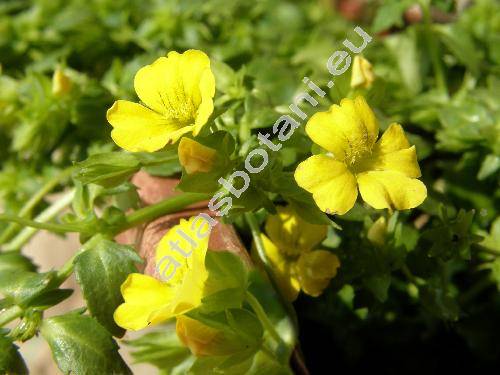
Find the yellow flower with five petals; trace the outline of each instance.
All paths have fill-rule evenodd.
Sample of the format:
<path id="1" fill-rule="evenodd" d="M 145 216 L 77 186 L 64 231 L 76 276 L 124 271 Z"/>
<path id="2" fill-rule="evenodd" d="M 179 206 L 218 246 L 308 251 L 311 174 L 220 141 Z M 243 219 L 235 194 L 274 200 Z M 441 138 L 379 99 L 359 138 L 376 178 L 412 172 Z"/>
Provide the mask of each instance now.
<path id="1" fill-rule="evenodd" d="M 331 279 L 336 275 L 340 262 L 337 256 L 328 251 L 315 249 L 318 244 L 326 237 L 327 226 L 310 224 L 303 220 L 289 207 L 277 207 L 278 214 L 268 217 L 265 227 L 267 235 L 262 234 L 261 238 L 267 258 L 271 264 L 275 279 L 281 291 L 286 298 L 291 301 L 295 300 L 301 290 L 312 296 L 319 296 L 328 285 Z"/>
<path id="2" fill-rule="evenodd" d="M 206 54 L 197 50 L 189 50 L 181 54 L 174 51 L 139 70 L 134 79 L 134 88 L 139 98 L 145 105 L 123 100 L 116 101 L 107 113 L 107 119 L 113 128 L 111 135 L 117 145 L 128 151 L 135 152 L 142 151 L 151 152 L 159 150 L 169 143 L 174 143 L 183 135 L 190 132 L 196 136 L 207 122 L 214 109 L 213 102 L 215 91 L 215 79 L 210 67 L 210 60 Z"/>
<path id="3" fill-rule="evenodd" d="M 204 295 L 204 289 L 208 274 L 205 265 L 205 258 L 208 246 L 209 232 L 208 223 L 198 217 L 194 217 L 189 220 L 181 219 L 181 223 L 171 228 L 158 244 L 156 251 L 156 263 L 160 274 L 169 276 L 167 281 L 161 281 L 149 276 L 137 273 L 130 274 L 121 287 L 121 292 L 125 302 L 114 311 L 114 319 L 119 326 L 131 330 L 140 330 L 151 324 L 160 323 L 168 319 L 185 313 L 199 306 Z M 200 239 L 200 234 L 204 235 Z"/>
<path id="4" fill-rule="evenodd" d="M 378 140 L 379 126 L 374 114 L 362 96 L 353 99 L 343 99 L 339 105 L 332 105 L 328 111 L 315 113 L 306 124 L 306 132 L 313 142 L 327 150 L 328 154 L 314 155 L 299 164 L 295 172 L 295 179 L 300 187 L 312 193 L 314 201 L 322 211 L 332 214 L 346 214 L 354 205 L 359 191 L 364 201 L 376 209 L 393 208 L 399 210 L 414 208 L 422 203 L 427 195 L 426 187 L 418 178 L 421 174 L 417 159 L 415 147 L 410 145 L 400 124 L 392 123 Z"/>

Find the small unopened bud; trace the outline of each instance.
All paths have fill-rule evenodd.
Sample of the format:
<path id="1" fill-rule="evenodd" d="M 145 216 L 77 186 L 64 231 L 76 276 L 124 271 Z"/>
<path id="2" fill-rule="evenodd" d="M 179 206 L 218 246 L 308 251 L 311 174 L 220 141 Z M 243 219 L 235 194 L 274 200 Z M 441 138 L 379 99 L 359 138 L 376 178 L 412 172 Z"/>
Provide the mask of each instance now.
<path id="1" fill-rule="evenodd" d="M 361 56 L 357 55 L 354 58 L 350 85 L 353 88 L 361 87 L 365 88 L 369 88 L 372 84 L 375 79 L 373 72 L 371 63 L 366 59 Z"/>
<path id="2" fill-rule="evenodd" d="M 184 168 L 188 174 L 203 172 L 209 172 L 212 170 L 216 157 L 216 150 L 201 144 L 187 137 L 183 137 L 180 142 L 178 148 L 178 154 L 180 163 Z"/>
<path id="3" fill-rule="evenodd" d="M 373 244 L 379 246 L 384 246 L 385 242 L 387 230 L 387 225 L 385 217 L 381 216 L 380 218 L 375 221 L 369 229 L 367 235 L 368 240 Z"/>
<path id="4" fill-rule="evenodd" d="M 52 93 L 56 96 L 61 96 L 66 94 L 70 92 L 72 87 L 72 82 L 70 78 L 64 72 L 60 67 L 57 67 L 53 74 L 52 81 Z"/>
<path id="5" fill-rule="evenodd" d="M 196 356 L 217 356 L 233 354 L 243 349 L 245 345 L 241 342 L 241 338 L 236 335 L 230 335 L 212 327 L 210 327 L 196 320 L 183 315 L 178 315 L 176 325 L 176 333 L 182 343 Z"/>

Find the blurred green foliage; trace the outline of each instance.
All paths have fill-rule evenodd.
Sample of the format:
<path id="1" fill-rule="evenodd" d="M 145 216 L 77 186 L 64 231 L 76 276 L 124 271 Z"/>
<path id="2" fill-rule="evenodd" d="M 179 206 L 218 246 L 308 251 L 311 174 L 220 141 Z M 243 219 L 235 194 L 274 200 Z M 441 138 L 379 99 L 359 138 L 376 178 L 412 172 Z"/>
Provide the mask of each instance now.
<path id="1" fill-rule="evenodd" d="M 431 8 L 451 16 L 445 23 L 425 22 L 410 23 L 405 13 L 413 1 L 369 1 L 354 23 L 343 17 L 330 1 L 238 0 L 5 0 L 0 3 L 0 202 L 4 212 L 31 218 L 48 213 L 49 201 L 43 197 L 28 204 L 39 191 L 75 189 L 71 212 L 60 221 L 86 228 L 81 240 L 93 237 L 91 231 L 123 224 L 126 210 L 136 204 L 137 194 L 127 179 L 141 167 L 158 176 L 182 176 L 180 188 L 187 192 L 215 193 L 217 178 L 242 168 L 244 157 L 258 145 L 257 133 L 271 127 L 305 85 L 301 81 L 307 75 L 328 93 L 315 110 L 323 110 L 344 97 L 362 93 L 374 109 L 383 130 L 393 121 L 403 124 L 411 143 L 416 145 L 428 197 L 422 206 L 409 212 L 385 213 L 359 204 L 345 216 L 329 218 L 317 209 L 310 196 L 296 186 L 292 174 L 297 164 L 314 151 L 302 128 L 271 159 L 264 172 L 252 176 L 251 188 L 235 203 L 228 220 L 235 224 L 249 249 L 252 236 L 240 213 L 255 210 L 260 221 L 279 204 L 291 204 L 306 221 L 331 224 L 323 247 L 339 255 L 342 265 L 326 294 L 316 299 L 303 296 L 295 303 L 300 325 L 300 340 L 307 364 L 315 374 L 337 362 L 339 369 L 431 369 L 487 366 L 500 358 L 498 331 L 500 327 L 500 187 L 500 2 L 493 0 L 479 0 L 462 10 L 452 1 L 431 1 Z M 59 287 L 65 272 L 35 273 L 36 266 L 19 252 L 0 252 L 0 307 L 24 319 L 14 338 L 30 338 L 39 325 L 62 371 L 68 373 L 76 360 L 75 373 L 127 372 L 111 336 L 122 334 L 109 315 L 119 302 L 118 288 L 124 276 L 133 270 L 131 252 L 108 239 L 77 258 L 76 269 L 92 317 L 75 312 L 42 321 L 37 313 L 68 297 Z M 170 50 L 200 49 L 210 56 L 217 84 L 216 111 L 210 130 L 221 130 L 203 138 L 207 145 L 221 150 L 215 172 L 187 176 L 178 163 L 175 145 L 153 155 L 120 153 L 112 144 L 105 113 L 115 99 L 136 99 L 132 81 L 137 70 Z M 324 64 L 346 37 L 352 37 L 355 23 L 375 37 L 363 54 L 373 64 L 376 80 L 368 91 L 349 88 L 350 69 L 329 89 L 325 84 L 331 77 Z M 214 373 L 224 363 L 194 360 L 169 330 L 146 335 L 131 345 L 137 349 L 136 359 L 156 364 L 165 373 L 183 373 L 192 365 L 192 373 Z M 0 371 L 26 371 L 11 334 L 0 332 Z M 255 351 L 227 361 L 226 368 L 243 363 L 249 373 L 281 373 L 281 367 L 258 356 L 245 363 Z M 257 277 L 250 286 L 266 309 L 278 310 L 270 287 Z M 388 221 L 383 245 L 369 241 L 368 231 L 381 215 Z M 1 223 L 3 248 L 23 236 L 20 227 Z M 63 94 L 53 89 L 52 76 L 59 68 L 72 84 Z M 108 290 L 95 290 L 88 270 L 100 262 L 106 266 L 97 275 Z M 86 364 L 77 361 L 81 351 L 94 360 Z M 277 311 L 273 320 L 277 325 L 284 311 Z M 442 348 L 451 345 L 458 355 Z M 426 357 L 440 355 L 429 364 Z M 313 108 L 302 108 L 310 115 Z"/>

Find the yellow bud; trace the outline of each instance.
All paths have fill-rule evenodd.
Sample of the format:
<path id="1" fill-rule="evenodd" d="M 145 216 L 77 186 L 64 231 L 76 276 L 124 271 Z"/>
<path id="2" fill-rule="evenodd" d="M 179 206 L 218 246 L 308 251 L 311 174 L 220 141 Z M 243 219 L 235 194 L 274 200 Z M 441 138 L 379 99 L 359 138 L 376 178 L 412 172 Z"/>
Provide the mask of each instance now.
<path id="1" fill-rule="evenodd" d="M 201 172 L 210 172 L 215 161 L 216 155 L 216 150 L 201 144 L 187 137 L 183 137 L 180 142 L 178 148 L 178 154 L 180 163 L 185 169 L 188 174 L 191 174 Z"/>
<path id="2" fill-rule="evenodd" d="M 196 320 L 183 315 L 178 315 L 176 323 L 176 333 L 182 343 L 196 356 L 217 356 L 228 355 L 243 349 L 243 345 L 240 340 L 236 335 L 232 338 L 227 337 L 223 332 L 208 326 Z"/>
<path id="3" fill-rule="evenodd" d="M 53 74 L 52 81 L 52 93 L 57 96 L 65 95 L 71 91 L 72 86 L 72 82 L 70 78 L 66 75 L 60 67 L 57 67 Z"/>
<path id="4" fill-rule="evenodd" d="M 365 88 L 369 88 L 372 84 L 375 78 L 373 73 L 372 66 L 368 60 L 358 55 L 357 54 L 354 58 L 351 78 L 351 82 L 350 84 L 352 88 L 362 87 Z"/>
<path id="5" fill-rule="evenodd" d="M 367 235 L 368 240 L 375 245 L 379 246 L 383 246 L 385 243 L 385 238 L 387 229 L 387 225 L 385 217 L 381 216 L 380 218 L 375 221 L 369 229 Z"/>

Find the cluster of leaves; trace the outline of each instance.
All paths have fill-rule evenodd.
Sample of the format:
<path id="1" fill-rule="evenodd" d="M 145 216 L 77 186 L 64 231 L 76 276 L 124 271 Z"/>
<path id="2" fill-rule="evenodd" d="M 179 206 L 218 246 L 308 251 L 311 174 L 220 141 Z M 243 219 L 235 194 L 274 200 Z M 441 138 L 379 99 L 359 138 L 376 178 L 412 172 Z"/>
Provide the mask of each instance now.
<path id="1" fill-rule="evenodd" d="M 120 285 L 141 260 L 132 248 L 113 242 L 113 235 L 139 222 L 141 217 L 126 214 L 139 203 L 134 185 L 128 179 L 141 168 L 157 176 L 180 176 L 180 191 L 205 198 L 219 191 L 218 179 L 244 167 L 245 156 L 258 145 L 257 132 L 267 132 L 303 89 L 304 75 L 321 85 L 331 78 L 324 64 L 354 27 L 325 2 L 265 0 L 260 2 L 211 0 L 180 1 L 53 0 L 21 1 L 11 0 L 0 3 L 0 159 L 0 198 L 4 213 L 48 223 L 69 205 L 71 209 L 52 228 L 60 232 L 73 231 L 81 233 L 82 250 L 61 270 L 38 273 L 34 264 L 19 252 L 36 230 L 2 222 L 0 265 L 0 326 L 20 317 L 17 327 L 0 331 L 0 372 L 24 373 L 27 369 L 13 342 L 28 340 L 39 331 L 49 344 L 57 364 L 64 373 L 126 373 L 130 371 L 118 353 L 115 339 L 125 332 L 114 323 L 112 313 L 121 302 Z M 275 153 L 269 153 L 269 163 L 261 173 L 251 175 L 250 189 L 234 200 L 228 220 L 234 224 L 250 249 L 252 235 L 241 214 L 256 211 L 261 222 L 281 204 L 290 204 L 307 222 L 331 225 L 322 247 L 339 255 L 342 265 L 326 294 L 316 299 L 302 297 L 295 303 L 301 328 L 300 340 L 310 369 L 320 373 L 332 356 L 319 357 L 315 351 L 320 345 L 335 349 L 351 369 L 370 349 L 362 343 L 373 334 L 367 327 L 395 330 L 404 323 L 411 338 L 432 337 L 444 322 L 482 359 L 498 358 L 498 314 L 500 310 L 500 221 L 498 217 L 500 154 L 500 5 L 493 0 L 479 0 L 463 11 L 448 1 L 433 1 L 431 5 L 450 15 L 452 22 L 435 24 L 424 11 L 422 23 L 407 24 L 404 13 L 413 2 L 389 0 L 368 11 L 362 27 L 375 37 L 363 54 L 373 65 L 376 77 L 373 87 L 362 92 L 375 109 L 383 130 L 394 120 L 403 124 L 412 144 L 416 145 L 428 197 L 424 205 L 410 212 L 385 214 L 358 203 L 346 216 L 332 218 L 319 211 L 309 194 L 298 188 L 293 178 L 294 167 L 314 150 L 302 127 Z M 125 153 L 112 148 L 105 112 L 114 99 L 134 99 L 133 76 L 138 69 L 169 50 L 200 49 L 208 53 L 217 82 L 216 111 L 197 141 L 218 151 L 213 170 L 189 175 L 179 164 L 175 145 L 155 153 Z M 223 290 L 208 297 L 190 316 L 229 335 L 235 335 L 244 346 L 232 356 L 196 358 L 179 342 L 174 330 L 165 327 L 131 343 L 137 360 L 154 364 L 165 373 L 288 373 L 285 364 L 293 344 L 291 324 L 270 285 L 255 271 L 245 271 L 240 263 L 224 253 L 210 253 L 206 266 L 226 284 Z M 273 343 L 244 297 L 249 290 L 258 299 L 282 337 L 290 339 L 277 363 L 260 349 Z M 59 287 L 73 271 L 86 299 L 86 309 L 44 319 L 42 312 L 66 299 L 71 292 Z M 350 70 L 335 81 L 317 107 L 302 107 L 309 115 L 355 93 L 349 86 Z M 63 96 L 54 92 L 50 78 L 59 66 L 73 85 Z M 382 215 L 386 220 L 381 241 L 373 241 L 369 233 Z M 67 200 L 50 205 L 46 193 L 64 189 Z M 394 348 L 380 337 L 379 347 Z M 142 211 L 146 221 L 151 211 Z M 310 332 L 322 332 L 319 339 Z"/>

